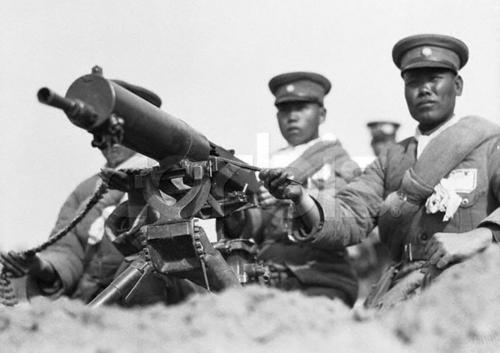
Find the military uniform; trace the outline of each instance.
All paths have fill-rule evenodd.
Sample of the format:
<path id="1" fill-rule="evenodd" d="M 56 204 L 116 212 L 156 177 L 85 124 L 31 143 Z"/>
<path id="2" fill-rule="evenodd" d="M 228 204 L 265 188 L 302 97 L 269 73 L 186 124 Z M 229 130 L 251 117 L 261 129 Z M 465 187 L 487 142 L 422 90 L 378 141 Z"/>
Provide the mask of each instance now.
<path id="1" fill-rule="evenodd" d="M 334 248 L 338 246 L 358 243 L 378 224 L 381 240 L 387 246 L 396 265 L 391 269 L 392 273 L 384 279 L 386 288 L 380 291 L 382 303 L 391 305 L 413 292 L 424 283 L 425 277 L 433 269 L 428 264 L 425 251 L 426 245 L 436 232 L 453 233 L 464 233 L 479 227 L 491 228 L 495 241 L 499 240 L 500 209 L 500 127 L 486 120 L 476 117 L 454 117 L 429 136 L 416 135 L 391 147 L 366 169 L 362 176 L 335 195 L 322 195 L 316 200 L 323 215 L 319 231 L 303 238 L 304 242 L 324 248 Z M 394 61 L 403 71 L 416 68 L 441 67 L 457 72 L 467 61 L 467 49 L 463 43 L 453 38 L 442 36 L 425 35 L 407 38 L 396 45 L 394 51 Z M 443 186 L 449 198 L 439 201 L 438 184 Z M 392 298 L 384 303 L 384 295 Z M 440 201 L 442 207 L 435 207 Z M 452 197 L 456 205 L 452 205 Z"/>
<path id="2" fill-rule="evenodd" d="M 28 295 L 41 294 L 63 294 L 82 299 L 81 295 L 80 280 L 88 275 L 95 279 L 99 287 L 110 282 L 124 258 L 104 235 L 104 224 L 107 217 L 124 197 L 125 193 L 115 190 L 109 190 L 89 212 L 76 227 L 60 240 L 40 253 L 39 256 L 50 263 L 58 274 L 58 281 L 51 286 L 44 286 L 40 284 L 34 287 L 30 286 Z M 97 174 L 79 184 L 66 200 L 61 209 L 55 226 L 51 233 L 53 235 L 69 223 L 84 207 L 91 196 L 97 189 L 100 179 Z M 135 155 L 118 167 L 121 168 L 135 168 L 151 166 L 152 161 L 141 155 Z"/>
<path id="3" fill-rule="evenodd" d="M 252 226 L 247 230 L 259 245 L 258 260 L 277 265 L 285 271 L 273 285 L 288 290 L 298 289 L 309 295 L 322 295 L 340 299 L 352 306 L 357 296 L 357 280 L 348 261 L 345 247 L 341 245 L 333 249 L 327 249 L 297 242 L 293 235 L 298 231 L 292 228 L 293 207 L 291 202 L 280 200 L 277 205 L 265 208 L 247 210 L 247 220 Z M 287 167 L 296 179 L 302 183 L 312 195 L 318 196 L 323 193 L 334 194 L 360 173 L 360 168 L 350 157 L 341 144 L 333 135 L 326 135 L 300 145 L 285 147 L 272 155 L 270 161 L 271 167 Z M 269 86 L 276 98 L 275 105 L 291 102 L 316 102 L 322 106 L 324 95 L 330 90 L 330 82 L 321 75 L 309 73 L 291 73 L 277 76 L 270 81 Z"/>
<path id="4" fill-rule="evenodd" d="M 16 278 L 12 279 L 18 300 L 23 300 L 39 295 L 50 295 L 57 296 L 64 293 L 69 294 L 75 289 L 77 283 L 83 272 L 83 262 L 85 250 L 88 239 L 87 233 L 82 234 L 83 227 L 88 228 L 89 224 L 84 225 L 80 224 L 66 235 L 64 238 L 39 254 L 40 257 L 50 263 L 56 272 L 58 278 L 56 282 L 50 284 L 38 283 L 36 279 L 29 275 L 25 278 Z M 68 197 L 61 208 L 55 225 L 50 234 L 51 237 L 68 224 L 79 212 L 85 203 L 97 189 L 98 182 L 100 179 L 96 174 L 80 183 Z"/>
<path id="5" fill-rule="evenodd" d="M 359 242 L 377 224 L 384 222 L 384 218 L 396 219 L 402 216 L 397 209 L 390 208 L 389 204 L 384 205 L 387 196 L 399 190 L 404 176 L 416 164 L 416 150 L 417 142 L 414 137 L 402 141 L 390 149 L 367 168 L 361 177 L 336 195 L 322 195 L 318 200 L 325 215 L 336 214 L 335 218 L 325 216 L 322 228 L 314 237 L 313 243 L 323 246 L 331 246 L 338 242 L 346 245 Z M 456 174 L 457 182 L 468 183 L 466 188 L 457 191 L 462 198 L 460 206 L 454 216 L 447 222 L 442 222 L 443 214 L 423 214 L 421 219 L 412 226 L 419 229 L 414 240 L 416 244 L 412 247 L 412 252 L 418 252 L 424 243 L 436 232 L 465 232 L 473 229 L 486 222 L 500 223 L 500 210 L 496 209 L 500 206 L 500 136 L 493 136 L 475 149 L 449 173 L 448 178 Z M 403 248 L 398 247 L 393 249 L 394 259 L 399 260 L 402 256 Z M 381 230 L 381 239 L 387 243 L 391 241 Z M 478 119 L 477 123 L 495 127 L 495 125 Z M 397 235 L 399 229 L 389 230 Z M 398 228 L 404 225 L 393 224 Z M 464 177 L 464 181 L 457 180 Z"/>
<path id="6" fill-rule="evenodd" d="M 111 282 L 124 259 L 122 254 L 117 250 L 108 238 L 104 236 L 106 219 L 126 195 L 122 192 L 117 190 L 109 190 L 80 222 L 68 234 L 39 254 L 41 258 L 51 264 L 57 274 L 57 281 L 51 284 L 39 283 L 29 275 L 25 292 L 28 298 L 37 295 L 49 295 L 56 297 L 63 294 L 80 299 L 86 302 Z M 50 236 L 52 236 L 67 225 L 85 206 L 88 200 L 97 189 L 100 179 L 98 175 L 94 175 L 79 184 L 66 200 L 61 208 L 55 225 Z M 159 108 L 162 103 L 161 98 L 154 93 L 144 88 L 119 80 L 114 80 L 115 82 Z M 151 167 L 155 162 L 143 156 L 136 154 L 116 168 L 144 168 Z M 17 292 L 23 292 L 23 288 L 16 288 Z"/>
<path id="7" fill-rule="evenodd" d="M 364 279 L 366 284 L 366 277 L 370 277 L 370 280 L 379 276 L 379 272 L 385 264 L 387 259 L 386 248 L 380 243 L 378 229 L 376 227 L 365 240 L 361 244 L 349 248 L 349 253 L 354 267 L 358 276 Z M 390 146 L 396 143 L 396 134 L 400 124 L 392 121 L 385 120 L 369 121 L 367 125 L 372 137 L 371 142 L 372 149 L 376 157 L 383 153 Z M 359 296 L 363 296 L 362 292 Z"/>
<path id="8" fill-rule="evenodd" d="M 57 273 L 60 281 L 56 287 L 61 287 L 64 294 L 69 294 L 73 292 L 83 273 L 86 247 L 89 242 L 89 231 L 93 223 L 97 220 L 107 207 L 112 207 L 119 203 L 124 194 L 116 192 L 113 196 L 109 195 L 93 208 L 87 216 L 71 231 L 59 241 L 39 254 L 41 258 L 47 261 L 53 266 Z M 97 189 L 100 179 L 98 175 L 94 175 L 79 184 L 66 200 L 61 209 L 55 225 L 50 236 L 52 236 L 70 222 L 82 209 L 86 202 Z M 100 240 L 96 237 L 93 242 L 96 243 Z M 118 259 L 118 264 L 122 259 Z M 104 268 L 109 267 L 104 264 Z M 43 290 L 49 290 L 49 287 Z"/>

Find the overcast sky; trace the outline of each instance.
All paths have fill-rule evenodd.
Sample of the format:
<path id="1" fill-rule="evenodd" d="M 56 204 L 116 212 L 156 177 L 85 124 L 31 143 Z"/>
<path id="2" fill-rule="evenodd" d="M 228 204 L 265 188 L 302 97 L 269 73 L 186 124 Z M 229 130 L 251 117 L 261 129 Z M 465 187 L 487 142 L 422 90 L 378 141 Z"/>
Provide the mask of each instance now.
<path id="1" fill-rule="evenodd" d="M 366 122 L 375 119 L 390 119 L 401 123 L 400 139 L 413 133 L 415 126 L 407 112 L 401 78 L 391 59 L 391 50 L 396 41 L 407 35 L 430 32 L 453 35 L 465 41 L 470 49 L 470 61 L 462 71 L 465 82 L 464 94 L 458 101 L 458 113 L 477 114 L 500 122 L 500 0 L 452 0 L 306 1 L 292 0 L 270 1 L 187 1 L 159 0 L 155 1 L 3 0 L 0 15 L 0 114 L 1 118 L 0 143 L 1 182 L 0 187 L 0 248 L 18 247 L 36 244 L 47 237 L 63 201 L 79 182 L 98 171 L 104 161 L 99 152 L 90 147 L 91 135 L 70 124 L 62 112 L 38 103 L 35 94 L 40 87 L 47 86 L 63 94 L 74 80 L 89 72 L 93 64 L 103 66 L 105 77 L 121 79 L 150 88 L 162 97 L 165 111 L 186 121 L 214 142 L 243 154 L 256 155 L 256 133 L 268 132 L 272 150 L 285 144 L 278 131 L 272 97 L 266 84 L 273 75 L 289 71 L 306 70 L 322 73 L 332 81 L 333 88 L 325 101 L 328 113 L 322 132 L 334 132 L 353 156 L 367 156 L 371 154 Z"/>

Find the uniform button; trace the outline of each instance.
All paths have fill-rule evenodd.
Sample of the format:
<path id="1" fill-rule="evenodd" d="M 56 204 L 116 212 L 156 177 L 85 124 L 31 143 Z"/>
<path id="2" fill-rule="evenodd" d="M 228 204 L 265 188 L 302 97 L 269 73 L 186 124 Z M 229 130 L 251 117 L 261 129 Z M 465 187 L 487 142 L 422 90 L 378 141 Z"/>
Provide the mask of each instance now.
<path id="1" fill-rule="evenodd" d="M 423 241 L 427 241 L 428 239 L 428 235 L 425 233 L 423 233 L 420 235 L 420 239 Z"/>
<path id="2" fill-rule="evenodd" d="M 400 199 L 404 201 L 408 200 L 407 199 L 407 195 L 404 193 L 400 191 L 398 191 L 397 194 Z"/>
<path id="3" fill-rule="evenodd" d="M 400 217 L 401 216 L 401 212 L 400 208 L 396 207 L 392 207 L 394 208 L 391 208 L 391 215 L 396 218 Z"/>
<path id="4" fill-rule="evenodd" d="M 463 198 L 461 202 L 461 205 L 464 206 L 468 205 L 469 204 L 469 200 L 467 198 Z"/>

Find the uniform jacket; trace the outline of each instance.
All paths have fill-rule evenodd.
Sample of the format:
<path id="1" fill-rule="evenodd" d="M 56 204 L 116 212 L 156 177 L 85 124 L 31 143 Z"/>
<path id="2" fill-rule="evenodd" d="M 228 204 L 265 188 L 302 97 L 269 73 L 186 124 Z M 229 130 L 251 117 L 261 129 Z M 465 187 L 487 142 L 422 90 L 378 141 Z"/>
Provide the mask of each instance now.
<path id="1" fill-rule="evenodd" d="M 50 262 L 59 276 L 62 292 L 68 295 L 72 293 L 83 274 L 86 260 L 86 252 L 89 242 L 89 231 L 93 225 L 107 207 L 113 207 L 117 205 L 125 193 L 114 190 L 110 190 L 104 196 L 89 212 L 76 227 L 60 240 L 47 249 L 40 253 L 40 257 Z M 96 174 L 79 184 L 66 200 L 61 209 L 55 225 L 51 233 L 51 236 L 67 225 L 84 207 L 90 197 L 97 189 L 100 178 Z M 122 259 L 121 255 L 115 250 L 109 254 L 100 266 L 104 272 L 113 270 L 113 275 L 117 268 Z"/>
<path id="2" fill-rule="evenodd" d="M 360 168 L 349 156 L 338 140 L 323 140 L 319 139 L 308 144 L 307 148 L 302 148 L 300 156 L 293 158 L 271 158 L 274 163 L 273 167 L 279 167 L 276 163 L 288 161 L 287 165 L 280 165 L 291 171 L 295 179 L 303 183 L 309 193 L 315 198 L 324 193 L 330 195 L 335 193 L 360 174 Z M 279 205 L 275 207 L 251 209 L 248 216 L 251 220 L 251 228 L 246 231 L 259 243 L 264 241 L 275 240 L 279 241 L 287 237 L 291 224 L 290 219 L 293 215 L 293 211 L 290 207 L 290 202 L 286 201 L 282 202 L 278 201 Z"/>
<path id="3" fill-rule="evenodd" d="M 284 264 L 298 279 L 303 287 L 326 287 L 343 293 L 350 305 L 355 301 L 357 294 L 357 281 L 350 265 L 347 261 L 347 254 L 344 246 L 340 244 L 333 249 L 325 249 L 295 242 L 288 235 L 296 231 L 292 226 L 293 209 L 289 207 L 290 203 L 285 202 L 277 206 L 264 209 L 252 209 L 247 212 L 253 221 L 251 231 L 254 238 L 260 246 L 258 259 L 263 261 Z M 318 196 L 323 193 L 334 194 L 360 173 L 360 168 L 349 156 L 338 141 L 331 141 L 325 147 L 314 151 L 313 156 L 309 156 L 303 161 L 297 160 L 288 165 L 297 180 L 303 181 L 311 194 Z M 315 164 L 311 158 L 321 162 Z M 315 145 L 325 142 L 320 140 Z"/>
<path id="4" fill-rule="evenodd" d="M 102 241 L 104 234 L 104 221 L 107 216 L 120 202 L 126 196 L 123 192 L 115 190 L 109 190 L 77 225 L 64 237 L 38 255 L 51 263 L 59 277 L 60 281 L 54 285 L 58 288 L 40 288 L 46 295 L 59 289 L 58 294 L 74 295 L 77 287 L 84 273 L 90 273 L 94 278 L 98 278 L 107 283 L 112 279 L 122 261 L 123 257 L 108 240 Z M 55 225 L 52 231 L 51 236 L 67 225 L 85 206 L 98 187 L 100 178 L 97 174 L 82 181 L 68 197 L 61 208 Z M 148 166 L 153 162 L 142 155 L 134 155 L 117 168 L 136 168 Z"/>
<path id="5" fill-rule="evenodd" d="M 388 245 L 395 260 L 399 260 L 405 256 L 404 248 L 412 244 L 413 260 L 423 259 L 423 249 L 435 232 L 466 232 L 481 226 L 500 225 L 500 131 L 498 126 L 479 118 L 467 120 L 469 131 L 491 131 L 490 135 L 480 143 L 448 173 L 447 178 L 454 179 L 455 190 L 462 198 L 459 208 L 449 221 L 443 222 L 443 212 L 429 214 L 423 211 L 424 205 L 419 203 L 420 211 L 407 225 L 397 219 L 404 219 L 397 208 L 391 208 L 386 198 L 401 188 L 403 178 L 416 164 L 416 140 L 412 138 L 407 139 L 394 146 L 372 163 L 358 179 L 351 183 L 336 195 L 320 195 L 318 202 L 323 222 L 318 232 L 310 238 L 311 245 L 327 248 L 335 248 L 341 245 L 348 245 L 358 243 L 378 224 L 391 224 L 392 228 L 380 229 L 381 240 Z M 424 153 L 433 154 L 436 161 L 435 170 L 440 163 L 439 158 L 452 158 L 452 151 L 449 156 L 443 155 L 444 148 L 453 151 L 454 147 L 458 150 L 465 141 L 456 138 L 448 141 L 450 145 L 438 147 L 429 145 L 425 148 Z"/>

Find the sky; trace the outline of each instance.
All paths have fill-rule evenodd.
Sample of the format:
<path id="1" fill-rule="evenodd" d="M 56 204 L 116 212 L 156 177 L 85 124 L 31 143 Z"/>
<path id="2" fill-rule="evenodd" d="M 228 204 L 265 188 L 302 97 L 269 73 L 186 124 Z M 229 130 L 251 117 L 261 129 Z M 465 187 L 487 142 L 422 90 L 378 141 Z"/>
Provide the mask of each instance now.
<path id="1" fill-rule="evenodd" d="M 336 1 L 276 0 L 272 1 L 206 0 L 106 0 L 42 0 L 3 0 L 0 15 L 0 114 L 2 125 L 0 132 L 0 249 L 19 249 L 37 244 L 47 237 L 62 203 L 79 182 L 98 171 L 104 163 L 99 151 L 90 147 L 91 135 L 70 123 L 62 112 L 40 104 L 36 98 L 37 89 L 47 86 L 63 95 L 72 82 L 98 65 L 103 68 L 105 77 L 125 80 L 151 89 L 163 98 L 163 110 L 185 121 L 212 141 L 241 155 L 256 155 L 258 133 L 267 133 L 270 150 L 285 146 L 277 126 L 272 96 L 266 85 L 272 76 L 289 71 L 312 71 L 321 73 L 332 81 L 332 90 L 324 100 L 328 113 L 321 133 L 334 133 L 353 157 L 371 157 L 366 122 L 373 120 L 392 120 L 402 124 L 398 137 L 403 138 L 414 134 L 415 125 L 407 112 L 400 75 L 391 58 L 392 47 L 400 38 L 417 33 L 441 33 L 461 38 L 470 48 L 470 60 L 461 73 L 465 81 L 464 94 L 458 100 L 457 113 L 480 115 L 500 123 L 500 1 L 494 0 L 354 0 Z"/>

